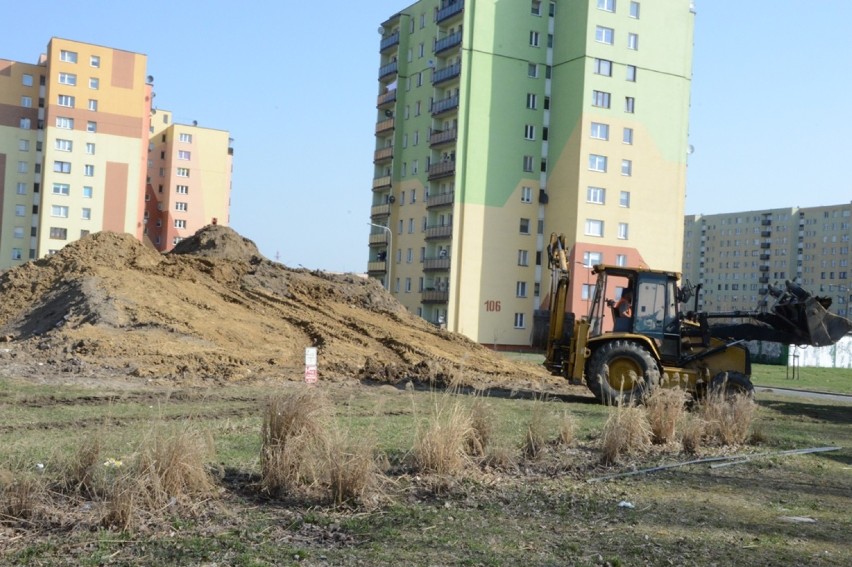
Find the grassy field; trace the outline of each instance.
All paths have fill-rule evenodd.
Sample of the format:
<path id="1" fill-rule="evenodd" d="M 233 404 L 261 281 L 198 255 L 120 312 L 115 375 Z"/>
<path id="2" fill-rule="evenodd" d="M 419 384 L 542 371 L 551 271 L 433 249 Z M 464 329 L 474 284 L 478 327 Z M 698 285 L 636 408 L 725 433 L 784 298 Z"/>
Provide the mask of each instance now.
<path id="1" fill-rule="evenodd" d="M 532 392 L 504 391 L 474 396 L 361 384 L 322 384 L 319 388 L 333 404 L 336 426 L 377 444 L 383 476 L 373 499 L 360 505 L 334 506 L 316 485 L 275 496 L 260 490 L 261 427 L 268 398 L 298 391 L 298 384 L 280 384 L 208 389 L 137 390 L 40 385 L 0 378 L 0 488 L 17 486 L 23 478 L 36 478 L 47 488 L 51 508 L 21 519 L 15 515 L 8 496 L 0 502 L 0 565 L 283 565 L 567 565 L 848 565 L 852 560 L 850 505 L 852 501 L 852 406 L 761 394 L 751 442 L 738 446 L 705 446 L 699 455 L 685 454 L 679 444 L 656 446 L 608 466 L 601 462 L 602 433 L 612 410 L 595 404 L 582 387 L 546 401 Z M 216 491 L 181 509 L 169 503 L 142 517 L 129 529 L 107 528 L 97 522 L 98 498 L 60 492 L 57 487 L 81 449 L 96 438 L 102 447 L 100 459 L 129 462 L 138 451 L 140 439 L 165 426 L 200 430 L 214 442 L 214 453 L 204 465 L 215 474 Z M 418 436 L 438 411 L 455 405 L 485 407 L 490 426 L 490 458 L 471 459 L 453 474 L 430 474 L 411 465 Z M 601 477 L 660 465 L 734 455 L 753 455 L 751 461 L 713 468 L 709 462 L 596 482 Z M 533 428 L 547 441 L 534 457 L 522 451 Z M 798 455 L 777 455 L 781 450 L 839 446 L 839 451 Z M 567 416 L 577 426 L 568 442 L 556 443 Z"/>

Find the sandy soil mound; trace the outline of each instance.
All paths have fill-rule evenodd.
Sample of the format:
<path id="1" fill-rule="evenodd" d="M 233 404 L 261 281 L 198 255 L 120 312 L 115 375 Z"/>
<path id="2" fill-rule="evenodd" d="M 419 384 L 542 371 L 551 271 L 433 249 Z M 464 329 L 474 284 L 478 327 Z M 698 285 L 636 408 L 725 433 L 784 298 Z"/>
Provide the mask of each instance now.
<path id="1" fill-rule="evenodd" d="M 512 362 L 463 337 L 440 330 L 408 312 L 373 279 L 291 269 L 263 258 L 254 243 L 226 227 L 209 225 L 165 255 L 152 251 L 127 234 L 98 233 L 69 244 L 54 256 L 28 263 L 0 276 L 0 335 L 6 343 L 0 345 L 0 367 L 5 375 L 70 373 L 80 377 L 133 376 L 161 382 L 270 378 L 303 379 L 305 347 L 318 346 L 320 379 L 371 378 L 393 382 L 407 379 L 455 381 L 482 386 L 504 382 L 538 380 L 547 375 L 535 365 Z"/>

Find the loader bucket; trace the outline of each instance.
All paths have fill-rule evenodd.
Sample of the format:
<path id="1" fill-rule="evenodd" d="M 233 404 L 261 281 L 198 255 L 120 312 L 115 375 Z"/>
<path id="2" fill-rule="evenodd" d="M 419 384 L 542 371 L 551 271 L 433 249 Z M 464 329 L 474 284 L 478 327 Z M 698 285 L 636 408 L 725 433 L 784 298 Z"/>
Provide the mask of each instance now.
<path id="1" fill-rule="evenodd" d="M 795 344 L 806 344 L 812 346 L 825 346 L 834 344 L 852 330 L 852 321 L 843 317 L 830 313 L 817 298 L 809 297 L 803 302 L 794 304 L 776 305 L 774 310 L 778 316 L 782 317 L 793 324 L 804 342 Z"/>

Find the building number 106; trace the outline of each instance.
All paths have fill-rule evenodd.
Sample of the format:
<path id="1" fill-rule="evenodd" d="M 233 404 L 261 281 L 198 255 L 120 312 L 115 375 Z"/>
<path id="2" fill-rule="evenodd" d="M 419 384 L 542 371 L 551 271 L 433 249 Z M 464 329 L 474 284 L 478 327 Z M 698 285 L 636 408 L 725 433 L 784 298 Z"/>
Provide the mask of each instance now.
<path id="1" fill-rule="evenodd" d="M 501 311 L 501 302 L 496 300 L 488 300 L 484 302 L 486 312 L 497 312 Z"/>

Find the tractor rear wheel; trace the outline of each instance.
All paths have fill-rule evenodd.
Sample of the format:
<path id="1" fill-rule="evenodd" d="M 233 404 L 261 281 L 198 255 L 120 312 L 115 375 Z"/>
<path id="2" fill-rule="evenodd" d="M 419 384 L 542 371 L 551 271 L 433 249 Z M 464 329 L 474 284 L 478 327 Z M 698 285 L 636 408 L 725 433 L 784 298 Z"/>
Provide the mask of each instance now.
<path id="1" fill-rule="evenodd" d="M 636 342 L 617 340 L 603 345 L 594 352 L 587 367 L 587 385 L 601 403 L 612 405 L 633 401 L 640 402 L 647 393 L 660 382 L 660 371 L 654 356 L 646 347 Z"/>

